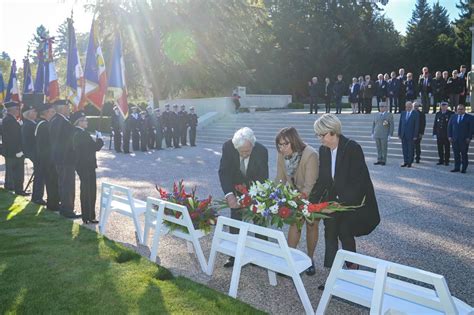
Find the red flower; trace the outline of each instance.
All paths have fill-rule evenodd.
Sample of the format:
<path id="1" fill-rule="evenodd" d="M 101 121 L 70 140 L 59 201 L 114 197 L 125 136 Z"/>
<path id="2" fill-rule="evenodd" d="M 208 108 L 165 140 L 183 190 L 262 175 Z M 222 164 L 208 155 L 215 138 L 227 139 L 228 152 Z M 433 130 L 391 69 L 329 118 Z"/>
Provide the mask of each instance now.
<path id="1" fill-rule="evenodd" d="M 192 220 L 196 219 L 199 215 L 199 213 L 197 212 L 192 212 L 191 211 L 190 216 Z"/>
<path id="2" fill-rule="evenodd" d="M 242 207 L 246 207 L 250 206 L 252 202 L 252 198 L 248 194 L 246 195 L 245 196 L 241 202 Z"/>
<path id="3" fill-rule="evenodd" d="M 168 196 L 168 193 L 166 192 L 167 191 L 161 188 L 158 188 L 158 190 L 160 194 L 161 199 L 167 200 Z"/>
<path id="4" fill-rule="evenodd" d="M 328 207 L 329 203 L 330 202 L 322 202 L 324 203 L 314 204 L 309 204 L 308 207 L 308 211 L 311 213 L 316 212 L 320 212 L 324 209 Z"/>
<path id="5" fill-rule="evenodd" d="M 307 195 L 305 192 L 302 192 L 298 197 L 302 199 L 307 199 L 308 196 Z"/>
<path id="6" fill-rule="evenodd" d="M 177 218 L 177 219 L 181 217 L 181 212 L 175 212 L 175 218 Z"/>
<path id="7" fill-rule="evenodd" d="M 285 207 L 281 207 L 279 210 L 279 214 L 281 218 L 288 218 L 291 214 L 291 212 L 289 208 Z"/>
<path id="8" fill-rule="evenodd" d="M 248 193 L 248 189 L 247 189 L 246 185 L 242 184 L 239 184 L 235 186 L 236 191 L 242 194 L 246 194 Z"/>
<path id="9" fill-rule="evenodd" d="M 253 205 L 252 210 L 254 213 L 257 213 L 257 209 L 258 209 L 256 205 Z"/>

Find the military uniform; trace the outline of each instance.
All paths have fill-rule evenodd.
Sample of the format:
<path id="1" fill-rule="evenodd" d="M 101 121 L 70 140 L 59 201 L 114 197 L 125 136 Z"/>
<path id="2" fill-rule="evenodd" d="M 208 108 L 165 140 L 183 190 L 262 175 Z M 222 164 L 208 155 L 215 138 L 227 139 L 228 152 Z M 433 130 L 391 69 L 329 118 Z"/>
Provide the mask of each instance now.
<path id="1" fill-rule="evenodd" d="M 422 111 L 418 110 L 419 124 L 419 126 L 417 138 L 415 141 L 415 162 L 419 164 L 421 157 L 421 145 L 422 137 L 424 134 L 425 129 L 426 125 L 426 114 Z"/>
<path id="2" fill-rule="evenodd" d="M 188 114 L 185 110 L 183 105 L 178 113 L 178 131 L 180 136 L 180 140 L 181 146 L 186 146 L 187 144 L 187 139 L 188 119 Z"/>
<path id="3" fill-rule="evenodd" d="M 439 159 L 438 165 L 443 165 L 441 164 L 449 165 L 450 155 L 450 143 L 448 137 L 448 124 L 451 117 L 454 113 L 447 109 L 444 113 L 441 111 L 437 112 L 434 120 L 433 131 L 433 135 L 436 136 L 437 144 Z"/>
<path id="4" fill-rule="evenodd" d="M 188 115 L 188 124 L 190 128 L 189 134 L 190 138 L 190 145 L 192 146 L 196 146 L 196 133 L 198 122 L 198 117 L 196 113 L 195 115 L 193 108 L 191 108 L 191 112 Z"/>
<path id="5" fill-rule="evenodd" d="M 155 147 L 156 136 L 155 135 L 155 125 L 154 120 L 155 120 L 153 116 L 149 114 L 148 110 L 145 119 L 145 127 L 147 131 L 147 145 L 149 149 L 154 149 Z"/>
<path id="6" fill-rule="evenodd" d="M 104 143 L 102 139 L 97 138 L 95 142 L 88 132 L 80 127 L 76 126 L 73 138 L 73 147 L 76 154 L 76 159 L 75 168 L 80 179 L 80 195 L 82 219 L 84 223 L 97 223 L 95 214 L 96 194 L 97 187 L 96 178 L 96 170 L 97 166 L 96 155 L 96 151 L 99 151 L 102 147 Z M 75 112 L 71 117 L 73 122 L 86 116 L 83 112 Z"/>
<path id="7" fill-rule="evenodd" d="M 130 124 L 132 136 L 132 147 L 134 151 L 139 151 L 140 149 L 140 125 L 139 120 L 140 118 L 138 113 L 137 112 L 133 112 L 130 118 Z"/>
<path id="8" fill-rule="evenodd" d="M 58 181 L 60 205 L 60 214 L 66 217 L 77 217 L 74 212 L 75 190 L 75 154 L 72 145 L 72 140 L 74 133 L 74 128 L 68 118 L 58 112 L 51 120 L 50 127 L 52 159 L 55 165 L 58 175 Z M 62 101 L 54 104 L 56 104 L 64 106 Z"/>
<path id="9" fill-rule="evenodd" d="M 129 152 L 130 154 L 130 141 L 132 129 L 133 122 L 132 121 L 131 115 L 128 115 L 124 122 L 123 144 L 123 152 L 128 154 Z"/>
<path id="10" fill-rule="evenodd" d="M 156 111 L 155 128 L 155 138 L 156 148 L 157 150 L 161 150 L 162 149 L 163 135 L 163 117 L 160 113 L 160 110 L 158 109 L 154 111 Z"/>
<path id="11" fill-rule="evenodd" d="M 113 115 L 112 113 L 111 122 L 111 127 L 113 135 L 114 141 L 114 148 L 117 153 L 123 152 L 122 151 L 121 146 L 122 146 L 121 115 L 119 111 L 115 109 Z"/>
<path id="12" fill-rule="evenodd" d="M 181 147 L 179 143 L 180 139 L 179 124 L 179 119 L 177 109 L 177 105 L 174 105 L 174 111 L 170 112 L 170 121 L 172 133 L 173 145 L 174 148 L 179 148 Z"/>
<path id="13" fill-rule="evenodd" d="M 59 211 L 59 198 L 58 175 L 52 159 L 51 152 L 50 124 L 45 118 L 40 118 L 36 126 L 35 132 L 36 156 L 37 156 L 38 166 L 35 170 L 35 176 L 42 176 L 46 187 L 47 197 L 47 208 L 53 211 Z M 37 108 L 39 111 L 47 109 L 49 105 L 44 105 Z"/>
<path id="14" fill-rule="evenodd" d="M 147 151 L 148 137 L 147 118 L 145 112 L 141 112 L 139 117 L 137 121 L 138 125 L 138 129 L 140 133 L 140 148 L 142 152 L 146 152 Z"/>
<path id="15" fill-rule="evenodd" d="M 172 122 L 171 111 L 169 111 L 169 105 L 165 105 L 166 109 L 164 113 L 162 115 L 162 124 L 164 131 L 165 140 L 167 149 L 168 148 L 170 148 L 172 143 L 172 135 L 173 137 L 172 128 Z"/>
<path id="16" fill-rule="evenodd" d="M 25 156 L 27 158 L 33 163 L 34 175 L 32 194 L 32 202 L 43 204 L 44 186 L 44 178 L 42 173 L 37 171 L 38 167 L 38 161 L 36 152 L 36 148 L 35 133 L 37 123 L 35 121 L 24 118 L 22 128 L 22 145 Z M 32 108 L 28 109 L 31 110 Z"/>
<path id="17" fill-rule="evenodd" d="M 14 191 L 17 195 L 25 195 L 23 190 L 24 178 L 24 156 L 22 146 L 21 126 L 17 119 L 12 114 L 8 113 L 2 122 L 3 136 L 2 134 L 3 144 L 3 154 L 5 158 L 5 189 Z M 19 104 L 15 102 L 10 102 L 5 104 L 5 107 L 10 108 L 10 107 L 19 106 Z"/>

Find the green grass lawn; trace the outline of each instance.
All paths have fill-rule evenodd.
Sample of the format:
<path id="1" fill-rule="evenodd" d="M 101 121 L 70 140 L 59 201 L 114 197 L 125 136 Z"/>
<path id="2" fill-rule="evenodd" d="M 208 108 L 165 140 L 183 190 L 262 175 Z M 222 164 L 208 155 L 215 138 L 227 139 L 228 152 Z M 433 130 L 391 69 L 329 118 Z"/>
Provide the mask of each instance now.
<path id="1" fill-rule="evenodd" d="M 130 250 L 94 232 L 50 212 L 44 208 L 28 202 L 25 198 L 15 196 L 0 189 L 0 314 L 27 313 L 31 314 L 86 313 L 91 314 L 166 313 L 193 314 L 224 314 L 228 313 L 251 314 L 262 313 L 250 306 L 214 290 L 183 277 L 175 277 L 167 270 L 153 263 Z"/>

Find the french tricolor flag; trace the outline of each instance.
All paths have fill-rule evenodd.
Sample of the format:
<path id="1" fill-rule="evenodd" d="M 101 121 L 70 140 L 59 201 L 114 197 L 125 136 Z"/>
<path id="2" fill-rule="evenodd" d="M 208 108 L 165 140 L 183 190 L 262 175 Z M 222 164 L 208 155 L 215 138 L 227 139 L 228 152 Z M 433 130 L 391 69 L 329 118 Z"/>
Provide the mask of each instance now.
<path id="1" fill-rule="evenodd" d="M 20 102 L 20 98 L 17 79 L 17 75 L 16 73 L 17 71 L 16 62 L 17 61 L 13 60 L 12 63 L 9 81 L 7 87 L 5 102 L 15 101 L 16 102 Z"/>
<path id="2" fill-rule="evenodd" d="M 55 101 L 59 98 L 59 89 L 58 78 L 53 57 L 52 49 L 52 45 L 53 37 L 46 40 L 47 46 L 45 51 L 47 52 L 47 58 L 45 64 L 45 95 L 47 96 L 47 100 L 51 103 Z"/>
<path id="3" fill-rule="evenodd" d="M 125 69 L 122 51 L 122 46 L 120 34 L 117 32 L 115 39 L 111 67 L 109 75 L 109 90 L 113 91 L 114 99 L 116 100 L 119 110 L 125 119 L 128 115 L 127 88 L 125 78 Z"/>

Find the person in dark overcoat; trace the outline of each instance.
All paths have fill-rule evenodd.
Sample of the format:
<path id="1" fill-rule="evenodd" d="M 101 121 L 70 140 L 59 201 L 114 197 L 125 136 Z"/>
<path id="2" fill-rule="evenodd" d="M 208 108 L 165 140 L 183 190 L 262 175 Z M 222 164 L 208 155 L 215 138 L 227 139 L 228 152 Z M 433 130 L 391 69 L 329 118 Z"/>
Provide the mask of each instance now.
<path id="1" fill-rule="evenodd" d="M 342 127 L 340 121 L 334 114 L 324 114 L 314 124 L 314 129 L 322 144 L 319 150 L 319 176 L 309 198 L 310 203 L 331 202 L 337 202 L 347 206 L 359 206 L 352 211 L 331 213 L 329 219 L 324 219 L 325 251 L 324 266 L 330 268 L 333 264 L 340 240 L 343 249 L 355 252 L 356 248 L 355 237 L 367 235 L 373 231 L 380 222 L 380 216 L 373 186 L 361 146 L 353 140 L 346 138 L 341 132 Z M 347 267 L 357 269 L 357 265 L 348 263 Z"/>
<path id="2" fill-rule="evenodd" d="M 192 146 L 196 146 L 196 136 L 198 121 L 198 117 L 196 113 L 195 112 L 194 107 L 190 107 L 190 112 L 188 116 L 188 124 L 190 129 L 189 133 L 190 139 L 190 145 Z"/>
<path id="3" fill-rule="evenodd" d="M 72 114 L 71 119 L 75 127 L 75 132 L 73 138 L 73 147 L 76 154 L 75 168 L 80 180 L 80 194 L 82 218 L 83 223 L 87 224 L 90 223 L 97 223 L 95 211 L 97 185 L 96 172 L 97 165 L 96 152 L 102 148 L 104 144 L 103 140 L 97 135 L 95 141 L 86 130 L 88 124 L 86 115 L 83 111 L 79 111 Z"/>

